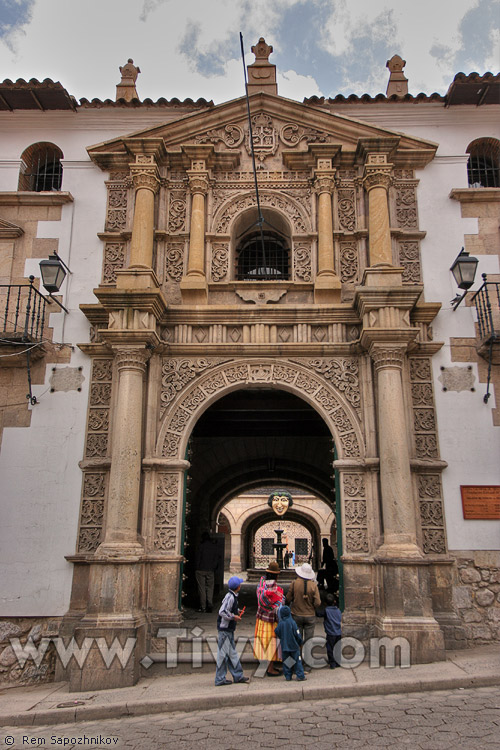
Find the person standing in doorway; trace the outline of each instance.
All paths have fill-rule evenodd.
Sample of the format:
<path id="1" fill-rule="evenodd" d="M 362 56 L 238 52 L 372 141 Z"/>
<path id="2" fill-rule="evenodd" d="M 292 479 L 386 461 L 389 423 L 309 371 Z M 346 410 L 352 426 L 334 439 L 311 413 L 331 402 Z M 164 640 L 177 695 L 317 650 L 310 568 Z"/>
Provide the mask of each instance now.
<path id="1" fill-rule="evenodd" d="M 322 541 L 323 546 L 322 561 L 322 567 L 324 570 L 324 577 L 328 588 L 328 592 L 335 595 L 338 591 L 339 586 L 338 583 L 338 566 L 333 549 L 330 545 L 327 538 L 323 538 Z"/>
<path id="2" fill-rule="evenodd" d="M 286 603 L 290 605 L 293 618 L 297 624 L 302 640 L 303 647 L 308 640 L 314 636 L 314 632 L 316 615 L 316 609 L 320 607 L 321 601 L 319 592 L 315 577 L 314 571 L 309 563 L 305 563 L 294 570 L 298 576 L 290 585 L 286 597 Z M 311 671 L 306 665 L 305 670 Z"/>
<path id="3" fill-rule="evenodd" d="M 213 597 L 215 577 L 215 572 L 219 564 L 219 557 L 217 545 L 208 532 L 204 531 L 202 534 L 201 541 L 197 551 L 196 562 L 196 570 L 195 574 L 199 593 L 199 612 L 212 612 L 213 608 Z"/>

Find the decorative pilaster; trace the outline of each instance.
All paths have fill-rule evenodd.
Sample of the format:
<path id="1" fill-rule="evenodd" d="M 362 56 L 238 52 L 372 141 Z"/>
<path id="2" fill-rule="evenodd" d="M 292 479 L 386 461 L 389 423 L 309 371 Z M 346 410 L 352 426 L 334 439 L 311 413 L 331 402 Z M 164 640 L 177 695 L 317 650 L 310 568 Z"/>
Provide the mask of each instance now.
<path id="1" fill-rule="evenodd" d="M 380 462 L 380 478 L 384 532 L 384 543 L 378 552 L 388 556 L 403 556 L 420 557 L 421 553 L 417 546 L 416 518 L 413 497 L 410 466 L 410 460 L 403 394 L 402 369 L 405 355 L 406 345 L 373 343 L 370 352 L 377 378 L 378 431 Z"/>
<path id="2" fill-rule="evenodd" d="M 187 275 L 181 280 L 180 287 L 183 300 L 193 304 L 206 304 L 208 296 L 208 290 L 205 269 L 205 199 L 208 192 L 209 184 L 208 173 L 205 168 L 205 160 L 192 161 L 192 169 L 188 170 L 189 186 L 192 198 L 191 203 L 191 213 L 190 236 Z"/>
<path id="3" fill-rule="evenodd" d="M 318 198 L 318 267 L 315 281 L 314 298 L 316 303 L 331 303 L 340 302 L 341 282 L 335 271 L 333 229 L 332 196 L 335 184 L 334 180 L 335 174 L 331 159 L 318 159 L 314 185 Z"/>
<path id="4" fill-rule="evenodd" d="M 131 175 L 135 192 L 135 204 L 130 255 L 130 268 L 151 268 L 153 256 L 154 228 L 154 200 L 159 188 L 159 178 L 158 169 L 153 156 L 145 155 L 137 155 L 135 163 L 130 166 Z"/>
<path id="5" fill-rule="evenodd" d="M 369 265 L 373 266 L 381 264 L 392 265 L 392 251 L 388 201 L 388 191 L 392 181 L 392 164 L 388 164 L 386 153 L 369 153 L 366 161 L 363 184 L 368 194 L 369 212 Z"/>
<path id="6" fill-rule="evenodd" d="M 113 417 L 111 464 L 104 540 L 97 550 L 99 556 L 112 556 L 135 555 L 142 553 L 143 548 L 137 537 L 142 448 L 143 379 L 150 353 L 145 349 L 123 347 L 116 350 L 115 361 L 118 377 L 116 406 Z"/>

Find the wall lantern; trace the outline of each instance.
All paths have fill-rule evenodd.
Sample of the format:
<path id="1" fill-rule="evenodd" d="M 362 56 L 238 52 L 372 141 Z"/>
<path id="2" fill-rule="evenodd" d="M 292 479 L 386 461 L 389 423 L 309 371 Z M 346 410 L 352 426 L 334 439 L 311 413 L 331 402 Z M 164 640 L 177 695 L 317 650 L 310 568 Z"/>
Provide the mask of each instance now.
<path id="1" fill-rule="evenodd" d="M 457 295 L 452 301 L 453 310 L 455 311 L 474 282 L 476 272 L 479 260 L 475 257 L 471 256 L 462 247 L 461 251 L 455 260 L 450 269 L 454 277 L 459 289 L 465 290 L 463 295 Z"/>
<path id="2" fill-rule="evenodd" d="M 67 266 L 58 255 L 55 251 L 49 258 L 40 261 L 40 269 L 43 286 L 49 294 L 49 297 L 67 312 L 69 312 L 59 301 L 52 297 L 52 294 L 58 292 L 66 276 L 66 272 L 72 273 Z"/>

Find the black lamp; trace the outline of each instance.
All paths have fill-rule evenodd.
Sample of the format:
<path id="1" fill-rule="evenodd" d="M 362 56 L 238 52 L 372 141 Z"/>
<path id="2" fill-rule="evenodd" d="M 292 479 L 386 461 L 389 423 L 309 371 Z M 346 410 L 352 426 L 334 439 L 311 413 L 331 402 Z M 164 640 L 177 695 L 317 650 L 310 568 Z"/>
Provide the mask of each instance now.
<path id="1" fill-rule="evenodd" d="M 452 302 L 454 311 L 457 308 L 474 282 L 476 272 L 479 260 L 475 257 L 471 256 L 462 247 L 461 251 L 455 260 L 450 269 L 454 277 L 459 289 L 465 290 L 462 296 L 457 295 Z"/>
<path id="2" fill-rule="evenodd" d="M 52 297 L 52 294 L 58 292 L 66 276 L 66 272 L 72 273 L 67 265 L 61 259 L 55 251 L 49 258 L 41 261 L 39 265 L 42 279 L 42 284 L 49 294 L 50 299 L 52 299 L 63 309 L 67 312 L 69 311 L 56 299 Z"/>
<path id="3" fill-rule="evenodd" d="M 43 286 L 51 294 L 59 291 L 66 275 L 66 271 L 62 262 L 56 254 L 53 254 L 47 259 L 40 261 L 40 269 Z"/>

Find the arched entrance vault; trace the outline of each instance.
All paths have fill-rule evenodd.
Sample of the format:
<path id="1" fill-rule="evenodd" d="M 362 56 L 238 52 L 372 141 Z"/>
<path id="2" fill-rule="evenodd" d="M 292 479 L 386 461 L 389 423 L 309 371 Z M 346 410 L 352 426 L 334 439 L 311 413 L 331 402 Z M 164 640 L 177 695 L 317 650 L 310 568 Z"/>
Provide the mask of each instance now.
<path id="1" fill-rule="evenodd" d="M 344 520 L 346 512 L 345 501 L 350 508 L 342 525 L 344 534 L 351 542 L 351 551 L 364 556 L 368 551 L 366 497 L 370 491 L 375 496 L 372 468 L 365 467 L 365 451 L 362 427 L 358 364 L 358 358 L 315 359 L 298 357 L 293 359 L 240 359 L 204 358 L 195 359 L 167 358 L 163 361 L 160 420 L 154 456 L 143 461 L 148 470 L 144 492 L 143 527 L 150 551 L 155 557 L 149 581 L 149 602 L 151 616 L 161 622 L 172 622 L 176 616 L 180 619 L 178 593 L 180 588 L 184 555 L 193 552 L 184 548 L 186 510 L 200 497 L 211 496 L 211 505 L 196 507 L 195 526 L 209 528 L 215 506 L 243 486 L 277 482 L 309 487 L 319 497 L 328 498 L 333 508 L 334 494 L 333 447 L 337 454 L 337 470 L 341 477 L 338 504 Z M 186 487 L 188 471 L 192 474 L 199 458 L 189 455 L 189 442 L 205 414 L 219 401 L 239 391 L 252 395 L 272 391 L 277 396 L 286 394 L 305 404 L 323 426 L 328 455 L 324 459 L 321 481 L 314 486 L 315 467 L 313 454 L 307 467 L 307 439 L 302 439 L 302 451 L 295 450 L 292 461 L 284 448 L 276 467 L 263 464 L 265 456 L 273 452 L 266 447 L 277 439 L 276 435 L 250 438 L 245 442 L 246 454 L 239 457 L 237 441 L 225 440 L 224 451 L 234 450 L 234 459 L 218 477 L 216 470 L 199 482 L 194 475 L 190 487 Z M 286 447 L 286 440 L 294 440 L 284 432 L 279 438 Z M 214 456 L 205 452 L 206 464 L 213 462 Z M 318 524 L 310 518 L 315 534 L 319 534 Z M 241 485 L 241 466 L 245 467 L 246 475 Z M 186 489 L 190 492 L 186 505 Z"/>

